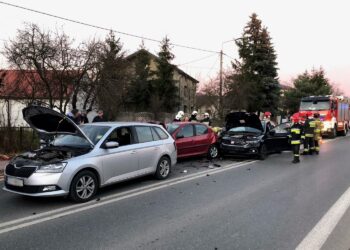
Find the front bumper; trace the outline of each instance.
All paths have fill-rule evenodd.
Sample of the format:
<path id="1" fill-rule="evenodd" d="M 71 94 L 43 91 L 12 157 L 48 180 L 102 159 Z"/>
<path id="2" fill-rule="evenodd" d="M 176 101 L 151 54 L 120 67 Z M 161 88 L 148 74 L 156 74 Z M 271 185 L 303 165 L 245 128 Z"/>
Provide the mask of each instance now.
<path id="1" fill-rule="evenodd" d="M 22 195 L 26 196 L 37 197 L 50 197 L 65 196 L 69 194 L 66 191 L 62 190 L 52 191 L 48 192 L 44 192 L 32 193 L 16 191 L 12 189 L 10 189 L 5 186 L 4 188 L 3 186 L 3 190 L 6 191 L 13 193 Z"/>
<path id="2" fill-rule="evenodd" d="M 70 192 L 62 187 L 65 185 L 60 185 L 60 178 L 63 173 L 34 173 L 27 178 L 19 177 L 15 176 L 5 175 L 4 183 L 5 185 L 3 190 L 14 193 L 29 196 L 38 197 L 42 197 L 65 196 Z M 14 178 L 23 181 L 23 186 L 18 186 L 12 185 L 8 183 L 8 178 Z M 55 190 L 44 190 L 49 187 L 55 187 Z"/>
<path id="3" fill-rule="evenodd" d="M 220 146 L 221 153 L 225 155 L 257 155 L 259 154 L 259 150 L 258 147 L 256 147 L 248 145 L 241 146 L 239 145 L 233 145 L 225 144 L 221 143 Z"/>

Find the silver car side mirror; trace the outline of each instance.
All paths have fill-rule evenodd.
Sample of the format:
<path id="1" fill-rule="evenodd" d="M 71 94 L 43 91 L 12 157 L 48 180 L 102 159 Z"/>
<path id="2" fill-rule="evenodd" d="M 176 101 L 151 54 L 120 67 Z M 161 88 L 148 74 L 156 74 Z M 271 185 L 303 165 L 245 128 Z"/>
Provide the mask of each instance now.
<path id="1" fill-rule="evenodd" d="M 106 149 L 115 148 L 119 147 L 119 143 L 114 141 L 110 141 L 105 143 L 105 147 L 104 148 Z"/>

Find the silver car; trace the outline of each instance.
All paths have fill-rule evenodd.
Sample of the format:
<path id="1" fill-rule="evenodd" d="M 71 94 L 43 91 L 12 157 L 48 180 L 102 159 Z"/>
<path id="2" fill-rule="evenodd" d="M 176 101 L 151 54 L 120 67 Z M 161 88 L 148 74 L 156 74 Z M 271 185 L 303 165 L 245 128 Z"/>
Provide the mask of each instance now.
<path id="1" fill-rule="evenodd" d="M 163 127 L 154 124 L 127 122 L 108 122 L 88 124 L 78 126 L 67 117 L 51 109 L 41 106 L 29 106 L 23 110 L 23 116 L 29 125 L 36 130 L 43 136 L 53 136 L 54 140 L 49 140 L 48 144 L 40 149 L 16 156 L 5 169 L 5 185 L 4 190 L 15 193 L 30 196 L 68 196 L 76 202 L 85 202 L 91 200 L 95 195 L 99 188 L 118 182 L 137 177 L 152 174 L 158 179 L 164 179 L 168 177 L 171 171 L 171 167 L 176 164 L 177 154 L 175 142 Z"/>

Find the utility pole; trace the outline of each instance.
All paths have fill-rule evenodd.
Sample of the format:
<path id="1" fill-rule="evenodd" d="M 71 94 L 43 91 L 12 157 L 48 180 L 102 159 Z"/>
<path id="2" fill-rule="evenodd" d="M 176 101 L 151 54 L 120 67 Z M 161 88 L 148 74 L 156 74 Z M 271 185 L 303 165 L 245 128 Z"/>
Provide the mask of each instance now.
<path id="1" fill-rule="evenodd" d="M 220 55 L 220 67 L 219 89 L 219 117 L 222 118 L 223 118 L 223 51 L 221 48 Z"/>

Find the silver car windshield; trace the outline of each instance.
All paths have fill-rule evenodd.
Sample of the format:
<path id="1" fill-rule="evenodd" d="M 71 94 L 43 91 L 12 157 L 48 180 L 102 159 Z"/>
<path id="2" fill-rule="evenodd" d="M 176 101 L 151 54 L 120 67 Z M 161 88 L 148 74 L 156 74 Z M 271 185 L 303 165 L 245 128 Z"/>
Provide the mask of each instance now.
<path id="1" fill-rule="evenodd" d="M 90 143 L 84 138 L 80 136 L 76 135 L 58 135 L 51 143 L 52 145 L 57 146 L 61 146 L 80 147 L 89 147 Z M 110 126 L 99 126 L 85 125 L 81 125 L 80 128 L 89 139 L 95 144 L 99 142 L 99 141 L 106 133 L 110 128 Z"/>

